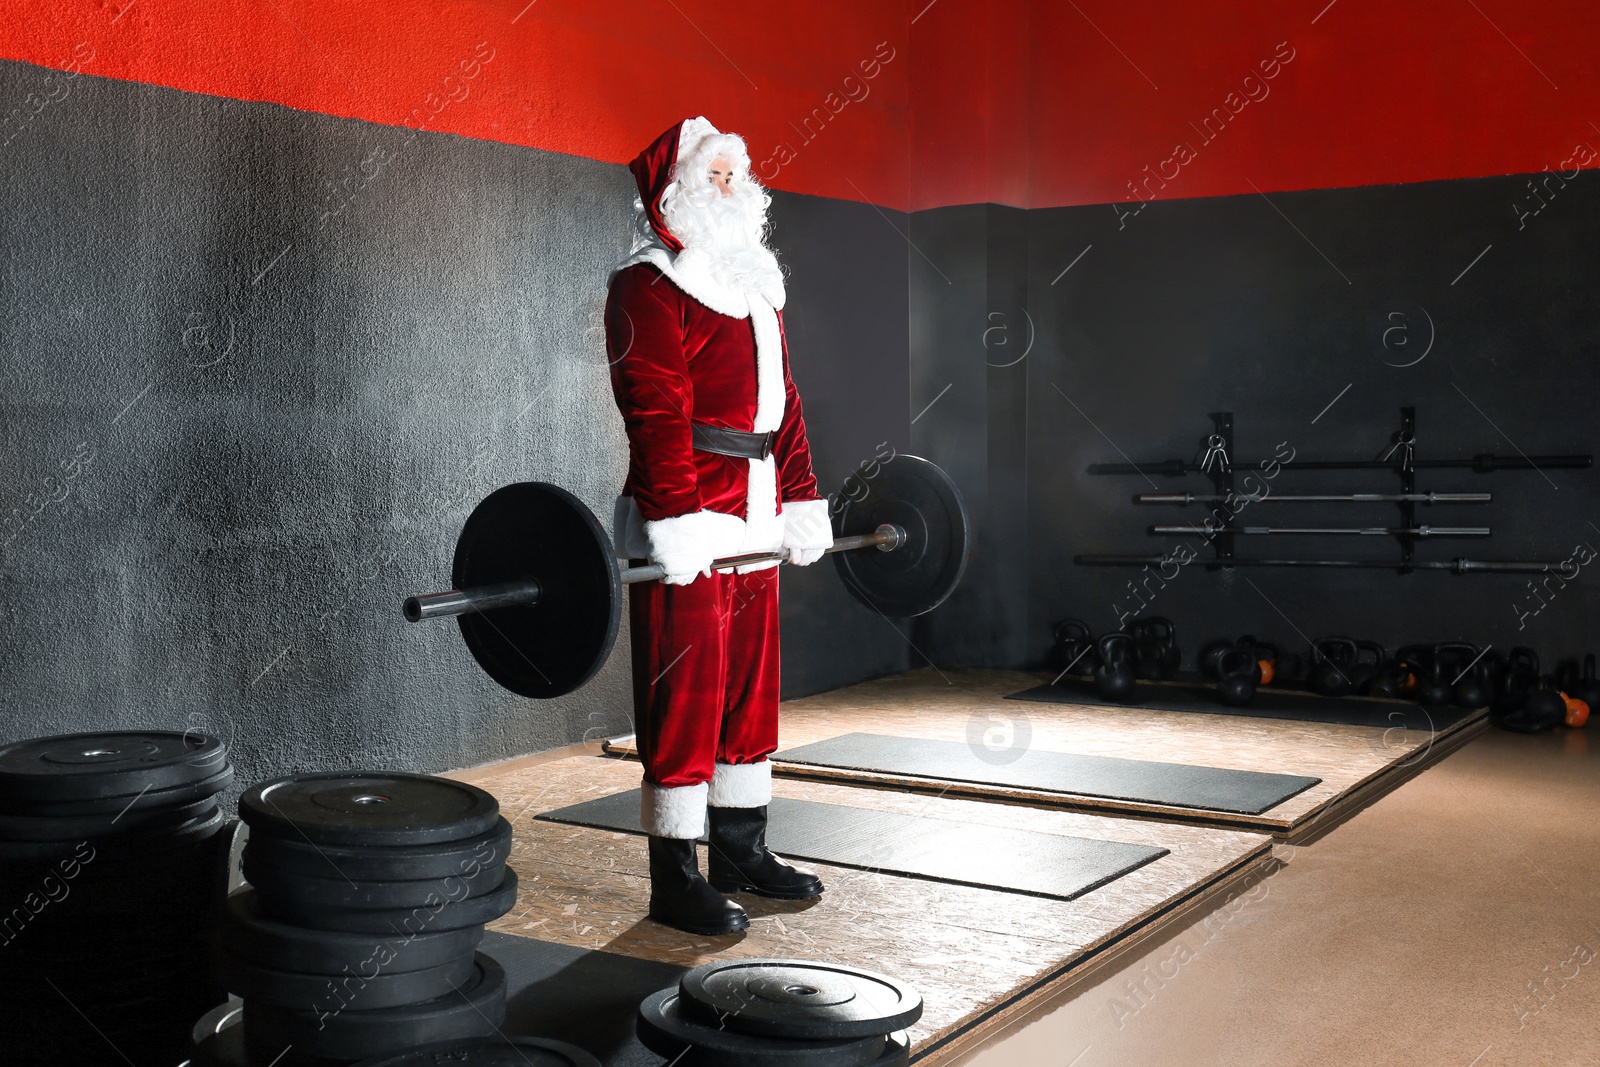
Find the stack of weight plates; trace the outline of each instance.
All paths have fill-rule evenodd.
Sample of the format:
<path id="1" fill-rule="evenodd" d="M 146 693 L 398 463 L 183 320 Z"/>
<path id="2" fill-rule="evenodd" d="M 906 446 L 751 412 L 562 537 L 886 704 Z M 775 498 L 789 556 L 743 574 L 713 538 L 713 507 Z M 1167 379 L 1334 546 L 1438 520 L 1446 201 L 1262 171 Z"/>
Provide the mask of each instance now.
<path id="1" fill-rule="evenodd" d="M 145 731 L 70 735 L 19 742 L 0 748 L 0 988 L 5 990 L 0 1036 L 6 1062 L 103 1062 L 111 1046 L 150 1053 L 151 1062 L 174 1062 L 181 1056 L 193 1018 L 220 994 L 208 963 L 227 877 L 225 821 L 216 798 L 233 780 L 224 743 L 199 733 Z"/>
<path id="2" fill-rule="evenodd" d="M 848 967 L 797 960 L 759 959 L 713 962 L 686 972 L 678 985 L 649 996 L 639 1008 L 638 1034 L 643 1045 L 681 1067 L 894 1067 L 910 1063 L 910 1041 L 903 1031 L 922 1015 L 922 999 L 912 988 L 885 975 Z"/>
<path id="3" fill-rule="evenodd" d="M 512 833 L 493 796 L 471 785 L 426 775 L 340 772 L 294 776 L 255 786 L 240 799 L 240 815 L 251 831 L 243 851 L 242 873 L 251 886 L 229 897 L 222 941 L 222 967 L 228 990 L 244 998 L 243 1035 L 247 1056 L 267 1064 L 292 1046 L 293 1054 L 279 1063 L 350 1062 L 403 1051 L 432 1042 L 494 1035 L 505 1014 L 505 974 L 495 961 L 476 951 L 485 924 L 512 909 L 518 878 L 506 865 Z"/>

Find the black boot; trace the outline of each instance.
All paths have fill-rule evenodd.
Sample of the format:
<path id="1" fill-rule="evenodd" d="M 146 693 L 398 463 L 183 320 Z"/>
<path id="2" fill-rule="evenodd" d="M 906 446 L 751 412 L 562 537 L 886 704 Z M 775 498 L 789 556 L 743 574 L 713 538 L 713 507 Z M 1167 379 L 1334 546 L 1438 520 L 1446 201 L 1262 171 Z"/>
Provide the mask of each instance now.
<path id="1" fill-rule="evenodd" d="M 651 887 L 649 918 L 675 928 L 699 935 L 724 935 L 748 928 L 748 919 L 742 907 L 713 889 L 700 874 L 695 842 L 691 840 L 650 836 L 648 840 Z"/>
<path id="2" fill-rule="evenodd" d="M 710 826 L 709 879 L 711 886 L 724 893 L 747 892 L 778 899 L 806 899 L 820 896 L 824 888 L 819 878 L 813 873 L 795 868 L 771 853 L 766 846 L 767 807 L 733 808 L 712 807 L 708 809 Z"/>

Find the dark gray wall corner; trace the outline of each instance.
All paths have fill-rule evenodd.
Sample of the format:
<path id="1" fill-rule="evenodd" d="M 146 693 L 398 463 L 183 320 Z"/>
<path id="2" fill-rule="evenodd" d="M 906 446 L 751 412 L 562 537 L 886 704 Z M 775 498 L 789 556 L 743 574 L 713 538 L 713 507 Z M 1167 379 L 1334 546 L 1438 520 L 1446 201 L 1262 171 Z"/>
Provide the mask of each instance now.
<path id="1" fill-rule="evenodd" d="M 973 523 L 973 544 L 966 578 L 947 604 L 915 623 L 917 646 L 925 659 L 939 665 L 1012 666 L 1025 654 L 1027 615 L 1026 484 L 1028 365 L 1040 343 L 1029 306 L 1027 211 L 998 205 L 973 205 L 920 212 L 913 216 L 909 257 L 911 290 L 913 451 L 939 463 L 960 486 Z"/>
<path id="2" fill-rule="evenodd" d="M 6 455 L 0 501 L 0 740 L 91 729 L 196 726 L 232 736 L 242 781 L 304 769 L 356 765 L 437 771 L 631 729 L 627 636 L 592 684 L 567 698 L 536 704 L 500 690 L 476 668 L 452 624 L 406 624 L 398 613 L 404 595 L 447 586 L 455 537 L 473 504 L 505 482 L 543 479 L 567 486 L 607 521 L 625 469 L 626 443 L 609 387 L 600 323 L 608 271 L 628 250 L 632 185 L 626 168 L 560 155 L 84 76 L 0 158 L 0 241 L 8 280 L 0 312 L 0 445 Z M 793 271 L 791 339 L 825 484 L 831 487 L 866 454 L 865 443 L 904 433 L 903 404 L 884 405 L 884 395 L 905 390 L 904 259 L 896 237 L 862 253 L 860 205 L 778 196 L 776 241 Z M 785 581 L 789 689 L 822 689 L 905 666 L 901 642 L 824 574 Z M 43 74 L 37 67 L 0 62 L 0 89 L 19 100 Z"/>

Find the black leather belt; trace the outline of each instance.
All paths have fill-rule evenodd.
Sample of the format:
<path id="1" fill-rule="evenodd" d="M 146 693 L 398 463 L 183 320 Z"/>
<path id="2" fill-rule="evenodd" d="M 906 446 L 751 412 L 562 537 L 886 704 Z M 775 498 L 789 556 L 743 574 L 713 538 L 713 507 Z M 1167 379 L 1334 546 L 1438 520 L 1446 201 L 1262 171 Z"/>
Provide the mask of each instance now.
<path id="1" fill-rule="evenodd" d="M 695 449 L 735 457 L 751 459 L 764 459 L 772 454 L 776 432 L 757 433 L 721 428 L 692 422 L 692 444 Z"/>

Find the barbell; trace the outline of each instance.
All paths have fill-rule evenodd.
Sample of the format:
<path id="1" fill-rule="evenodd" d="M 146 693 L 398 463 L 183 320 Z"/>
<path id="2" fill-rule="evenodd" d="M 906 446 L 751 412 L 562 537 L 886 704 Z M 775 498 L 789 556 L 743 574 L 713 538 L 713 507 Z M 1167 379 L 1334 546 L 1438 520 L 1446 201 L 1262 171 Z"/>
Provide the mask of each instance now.
<path id="1" fill-rule="evenodd" d="M 501 487 L 478 504 L 464 524 L 454 552 L 451 590 L 408 597 L 402 611 L 408 622 L 457 617 L 465 644 L 482 669 L 505 688 L 524 696 L 544 699 L 567 694 L 588 682 L 608 658 L 619 628 L 623 585 L 663 578 L 665 570 L 657 564 L 623 567 L 603 526 L 588 507 L 569 491 L 548 482 L 521 482 Z M 946 473 L 927 459 L 897 455 L 851 474 L 832 506 L 835 539 L 829 549 L 840 577 L 856 599 L 887 616 L 916 616 L 933 610 L 953 592 L 965 571 L 970 537 L 969 520 L 960 492 Z M 788 562 L 787 550 L 718 558 L 711 567 L 721 571 L 762 562 Z"/>

